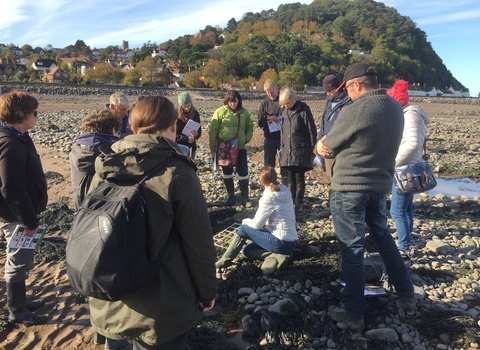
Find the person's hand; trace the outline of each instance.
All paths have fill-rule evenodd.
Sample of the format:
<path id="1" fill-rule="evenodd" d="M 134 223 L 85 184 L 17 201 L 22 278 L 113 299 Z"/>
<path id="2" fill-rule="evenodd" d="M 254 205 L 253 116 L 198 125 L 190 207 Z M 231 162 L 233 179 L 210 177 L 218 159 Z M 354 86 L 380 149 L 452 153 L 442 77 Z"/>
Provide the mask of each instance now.
<path id="1" fill-rule="evenodd" d="M 26 233 L 25 236 L 28 237 L 33 237 L 36 231 L 36 229 L 26 229 L 25 232 Z"/>
<path id="2" fill-rule="evenodd" d="M 278 122 L 278 118 L 277 115 L 268 115 L 267 118 L 267 120 L 272 121 L 276 123 Z"/>
<path id="3" fill-rule="evenodd" d="M 202 310 L 203 311 L 208 311 L 212 309 L 214 307 L 215 303 L 215 299 L 213 299 L 213 300 L 207 303 L 205 303 L 199 302 L 200 306 L 200 307 Z"/>
<path id="4" fill-rule="evenodd" d="M 188 138 L 188 143 L 190 143 L 190 144 L 194 142 L 195 140 L 195 135 L 192 133 L 194 132 L 190 133 L 189 137 Z"/>
<path id="5" fill-rule="evenodd" d="M 318 142 L 316 147 L 317 153 L 325 157 L 330 155 L 330 152 L 328 148 L 324 144 L 325 138 L 326 140 L 327 135 L 324 135 Z"/>

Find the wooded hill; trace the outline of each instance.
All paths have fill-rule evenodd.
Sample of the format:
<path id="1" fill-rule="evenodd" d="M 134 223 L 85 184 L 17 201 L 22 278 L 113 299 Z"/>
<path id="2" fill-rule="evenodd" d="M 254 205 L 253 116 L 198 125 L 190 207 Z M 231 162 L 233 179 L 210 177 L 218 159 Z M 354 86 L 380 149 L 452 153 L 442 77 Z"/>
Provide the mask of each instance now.
<path id="1" fill-rule="evenodd" d="M 378 70 L 379 83 L 386 86 L 401 78 L 427 89 L 434 86 L 441 89 L 452 87 L 457 90 L 465 90 L 464 86 L 456 80 L 433 49 L 425 34 L 409 17 L 400 15 L 396 10 L 381 3 L 370 0 L 315 0 L 309 5 L 298 3 L 280 5 L 276 11 L 272 9 L 256 13 L 246 13 L 238 23 L 233 17 L 224 28 L 208 26 L 194 35 L 187 35 L 165 42 L 160 46 L 167 51 L 166 61 L 180 61 L 186 71 L 185 83 L 193 87 L 200 83 L 200 75 L 205 78 L 204 82 L 212 87 L 218 87 L 223 83 L 240 82 L 245 86 L 268 77 L 276 78 L 280 85 L 289 85 L 301 90 L 304 85 L 320 85 L 326 75 L 335 74 L 341 77 L 346 67 L 356 61 L 368 62 Z"/>

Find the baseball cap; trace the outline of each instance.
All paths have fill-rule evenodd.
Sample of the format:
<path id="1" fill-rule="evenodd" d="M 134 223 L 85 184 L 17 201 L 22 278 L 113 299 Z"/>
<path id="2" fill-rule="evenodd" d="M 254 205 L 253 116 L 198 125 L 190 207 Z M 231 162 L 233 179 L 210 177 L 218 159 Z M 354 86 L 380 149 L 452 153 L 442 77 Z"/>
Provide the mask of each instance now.
<path id="1" fill-rule="evenodd" d="M 341 84 L 341 83 L 340 79 L 336 76 L 332 74 L 326 76 L 323 81 L 323 88 L 325 92 L 329 92 L 329 91 L 337 89 Z"/>
<path id="2" fill-rule="evenodd" d="M 364 76 L 370 75 L 374 76 L 378 75 L 375 69 L 367 64 L 362 62 L 355 62 L 347 67 L 345 71 L 342 84 L 339 86 L 337 90 L 338 90 L 342 89 L 345 85 L 347 81 Z"/>

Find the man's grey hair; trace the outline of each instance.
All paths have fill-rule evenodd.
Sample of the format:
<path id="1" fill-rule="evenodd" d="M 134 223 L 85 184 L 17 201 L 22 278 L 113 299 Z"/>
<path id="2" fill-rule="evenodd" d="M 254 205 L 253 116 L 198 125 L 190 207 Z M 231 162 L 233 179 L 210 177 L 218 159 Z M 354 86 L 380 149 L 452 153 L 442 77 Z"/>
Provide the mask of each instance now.
<path id="1" fill-rule="evenodd" d="M 269 89 L 277 89 L 278 87 L 275 81 L 271 79 L 267 79 L 264 84 L 264 91 L 268 90 Z"/>
<path id="2" fill-rule="evenodd" d="M 121 92 L 116 92 L 110 96 L 110 104 L 112 104 L 116 107 L 120 106 L 122 104 L 129 104 L 129 97 L 125 94 Z"/>

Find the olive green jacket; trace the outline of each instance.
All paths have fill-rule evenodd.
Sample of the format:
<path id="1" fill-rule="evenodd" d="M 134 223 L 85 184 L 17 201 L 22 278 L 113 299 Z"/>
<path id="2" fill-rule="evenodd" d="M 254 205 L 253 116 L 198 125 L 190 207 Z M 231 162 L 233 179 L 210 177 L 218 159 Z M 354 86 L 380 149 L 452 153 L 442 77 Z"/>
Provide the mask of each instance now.
<path id="1" fill-rule="evenodd" d="M 226 141 L 235 137 L 238 132 L 239 149 L 245 149 L 245 145 L 250 141 L 253 135 L 253 123 L 249 113 L 245 108 L 241 108 L 235 112 L 226 105 L 224 105 L 215 111 L 210 123 L 209 134 L 209 144 L 211 152 L 215 152 L 215 143 L 217 138 Z M 238 116 L 240 116 L 240 128 L 238 128 L 239 120 Z"/>
<path id="2" fill-rule="evenodd" d="M 215 274 L 216 253 L 206 204 L 193 161 L 183 155 L 175 143 L 158 135 L 136 134 L 127 136 L 114 144 L 108 149 L 104 149 L 97 159 L 95 165 L 96 172 L 90 190 L 94 188 L 111 172 L 124 175 L 126 179 L 135 178 L 145 173 L 167 158 L 171 158 L 168 165 L 144 183 L 144 193 L 147 205 L 148 230 L 150 235 L 148 244 L 150 256 L 157 256 L 167 241 L 165 252 L 157 280 L 145 289 L 124 300 L 112 302 L 90 298 L 91 323 L 97 332 L 111 339 L 130 339 L 141 340 L 151 346 L 163 344 L 187 332 L 199 322 L 203 315 L 198 302 L 208 303 L 214 299 L 217 289 L 217 280 Z"/>

